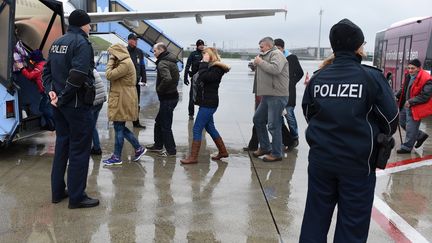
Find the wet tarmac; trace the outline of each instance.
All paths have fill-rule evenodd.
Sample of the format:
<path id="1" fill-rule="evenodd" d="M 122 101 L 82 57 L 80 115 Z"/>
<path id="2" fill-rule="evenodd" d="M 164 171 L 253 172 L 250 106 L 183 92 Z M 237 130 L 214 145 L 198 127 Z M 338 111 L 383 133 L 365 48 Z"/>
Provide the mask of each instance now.
<path id="1" fill-rule="evenodd" d="M 0 152 L 0 242 L 298 242 L 307 189 L 307 163 L 308 146 L 303 137 L 306 124 L 299 105 L 304 88 L 303 79 L 297 86 L 298 94 L 296 112 L 301 137 L 299 146 L 286 154 L 282 162 L 265 163 L 242 150 L 249 140 L 251 133 L 254 99 L 252 92 L 253 74 L 247 69 L 247 61 L 235 60 L 225 60 L 233 69 L 223 79 L 220 90 L 220 105 L 215 115 L 215 123 L 228 148 L 231 157 L 219 162 L 210 160 L 210 155 L 218 150 L 208 134 L 203 141 L 198 164 L 183 166 L 178 161 L 187 155 L 192 136 L 193 122 L 188 120 L 187 106 L 189 87 L 179 84 L 182 97 L 174 113 L 173 130 L 178 152 L 176 158 L 164 158 L 152 153 L 146 153 L 139 162 L 130 162 L 133 151 L 132 145 L 125 143 L 122 157 L 124 162 L 122 166 L 104 167 L 101 161 L 112 153 L 114 144 L 114 133 L 112 125 L 108 123 L 105 104 L 97 124 L 102 145 L 103 156 L 91 156 L 87 190 L 89 195 L 100 199 L 101 205 L 95 208 L 71 210 L 67 208 L 67 200 L 57 204 L 52 204 L 50 195 L 50 172 L 54 149 L 55 133 L 48 132 L 17 142 L 12 146 Z M 378 172 L 374 209 L 369 236 L 369 242 L 432 242 L 432 140 L 427 140 L 421 148 L 409 155 L 396 155 L 394 149 L 390 160 L 391 168 Z M 133 129 L 142 145 L 153 143 L 154 120 L 158 107 L 157 97 L 154 91 L 154 78 L 150 78 L 149 85 L 142 90 L 140 119 L 148 128 L 143 130 Z M 318 65 L 317 61 L 301 61 L 303 68 L 311 74 Z M 423 121 L 421 128 L 432 133 L 431 119 Z M 333 239 L 334 221 L 329 234 L 329 242 Z M 396 141 L 400 143 L 398 133 Z"/>

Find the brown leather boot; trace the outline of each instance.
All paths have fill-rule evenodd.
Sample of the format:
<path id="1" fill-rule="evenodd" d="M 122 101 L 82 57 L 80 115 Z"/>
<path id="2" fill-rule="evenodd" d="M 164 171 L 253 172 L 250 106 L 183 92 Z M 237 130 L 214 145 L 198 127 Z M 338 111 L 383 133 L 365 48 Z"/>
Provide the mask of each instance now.
<path id="1" fill-rule="evenodd" d="M 225 158 L 229 156 L 229 155 L 227 151 L 223 141 L 221 137 L 214 139 L 214 141 L 218 149 L 218 154 L 216 156 L 212 156 L 211 159 L 216 160 L 220 160 L 221 158 Z"/>
<path id="2" fill-rule="evenodd" d="M 197 140 L 194 140 L 192 143 L 191 151 L 190 153 L 190 157 L 189 155 L 188 158 L 186 158 L 179 161 L 183 164 L 194 164 L 198 162 L 197 160 L 201 144 L 201 141 Z"/>

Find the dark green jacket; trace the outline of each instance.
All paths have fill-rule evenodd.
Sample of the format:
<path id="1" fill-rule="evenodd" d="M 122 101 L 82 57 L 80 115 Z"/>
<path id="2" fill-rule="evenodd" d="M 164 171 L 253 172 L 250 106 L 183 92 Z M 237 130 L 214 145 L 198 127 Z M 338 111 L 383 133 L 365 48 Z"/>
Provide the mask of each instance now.
<path id="1" fill-rule="evenodd" d="M 156 90 L 160 101 L 161 100 L 165 100 L 174 99 L 178 98 L 178 94 L 177 87 L 179 79 L 179 70 L 177 66 L 177 60 L 175 56 L 167 51 L 165 51 L 159 55 L 158 59 L 156 62 L 157 67 L 157 71 Z"/>

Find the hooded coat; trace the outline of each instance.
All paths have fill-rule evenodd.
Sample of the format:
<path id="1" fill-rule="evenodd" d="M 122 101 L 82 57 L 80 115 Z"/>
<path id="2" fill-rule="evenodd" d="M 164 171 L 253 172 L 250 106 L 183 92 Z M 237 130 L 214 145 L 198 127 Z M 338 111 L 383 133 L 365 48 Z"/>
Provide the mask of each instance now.
<path id="1" fill-rule="evenodd" d="M 127 48 L 120 44 L 115 44 L 108 48 L 110 55 L 109 61 L 107 65 L 106 74 L 107 79 L 110 81 L 110 86 L 108 102 L 108 117 L 110 121 L 135 121 L 138 117 L 138 99 L 136 89 L 136 72 L 135 67 L 130 57 Z"/>

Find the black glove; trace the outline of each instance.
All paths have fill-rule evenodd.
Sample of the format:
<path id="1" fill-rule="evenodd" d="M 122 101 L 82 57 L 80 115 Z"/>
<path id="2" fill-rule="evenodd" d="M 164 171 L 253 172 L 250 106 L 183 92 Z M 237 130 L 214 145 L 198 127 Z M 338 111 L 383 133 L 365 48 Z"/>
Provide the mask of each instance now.
<path id="1" fill-rule="evenodd" d="M 189 85 L 189 81 L 186 75 L 184 79 L 184 84 L 187 85 Z"/>

